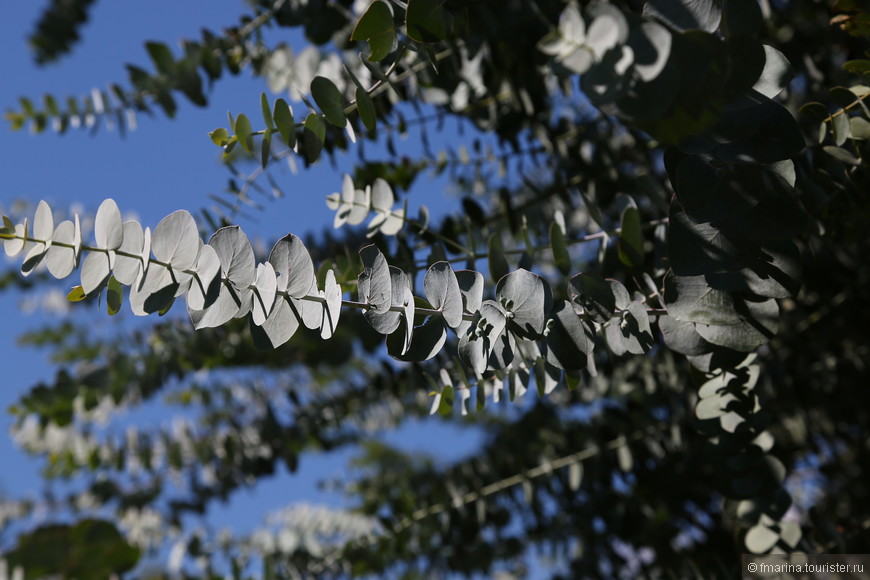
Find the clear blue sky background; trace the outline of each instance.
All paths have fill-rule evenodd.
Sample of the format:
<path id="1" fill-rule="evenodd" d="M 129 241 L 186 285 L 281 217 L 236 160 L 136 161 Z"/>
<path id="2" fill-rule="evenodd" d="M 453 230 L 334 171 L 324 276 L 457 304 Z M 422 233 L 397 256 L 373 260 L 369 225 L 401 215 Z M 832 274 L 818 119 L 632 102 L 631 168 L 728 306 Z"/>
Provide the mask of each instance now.
<path id="1" fill-rule="evenodd" d="M 180 97 L 177 118 L 139 116 L 138 130 L 124 138 L 102 128 L 96 136 L 80 129 L 61 136 L 53 134 L 31 135 L 26 131 L 12 132 L 5 121 L 0 129 L 0 207 L 7 208 L 15 199 L 48 200 L 53 207 L 66 208 L 79 202 L 91 213 L 105 197 L 114 197 L 123 212 L 135 212 L 143 224 L 153 227 L 164 216 L 177 209 L 197 210 L 208 203 L 206 194 L 221 192 L 230 174 L 219 164 L 219 150 L 208 140 L 207 132 L 226 123 L 226 111 L 258 113 L 260 92 L 266 90 L 264 81 L 245 75 L 221 78 L 209 96 L 210 107 L 199 110 Z M 0 6 L 0 108 L 16 107 L 19 95 L 38 100 L 45 93 L 80 96 L 114 82 L 126 85 L 125 63 L 151 68 L 144 47 L 145 40 L 160 40 L 176 49 L 181 38 L 198 38 L 201 26 L 217 30 L 235 23 L 244 9 L 243 1 L 200 0 L 132 2 L 98 1 L 73 53 L 55 65 L 37 69 L 25 41 L 45 2 L 10 0 Z M 289 197 L 271 204 L 266 212 L 253 213 L 259 223 L 240 222 L 249 235 L 273 240 L 289 231 L 299 234 L 331 227 L 332 213 L 325 207 L 324 196 L 340 188 L 341 175 L 326 163 L 293 177 L 284 171 L 282 185 Z M 228 507 L 220 508 L 209 518 L 214 526 L 229 525 L 241 533 L 261 523 L 266 511 L 297 500 L 336 503 L 314 487 L 319 479 L 337 474 L 348 452 L 329 459 L 305 458 L 291 484 L 286 476 L 262 483 L 252 492 L 241 492 Z M 48 320 L 41 313 L 26 315 L 20 312 L 21 293 L 0 293 L 0 316 L 4 322 L 0 340 L 0 406 L 5 410 L 26 389 L 53 376 L 55 370 L 44 351 L 17 347 L 16 336 Z M 43 489 L 38 464 L 15 447 L 8 434 L 11 418 L 4 412 L 0 417 L 0 493 L 17 498 Z M 431 422 L 413 424 L 389 440 L 447 457 L 472 451 L 480 439 L 468 434 L 458 438 L 457 431 Z M 270 32 L 270 40 L 293 42 L 286 28 Z M 426 198 L 427 205 L 437 207 L 439 196 Z M 439 193 L 441 185 L 431 184 L 432 193 Z"/>

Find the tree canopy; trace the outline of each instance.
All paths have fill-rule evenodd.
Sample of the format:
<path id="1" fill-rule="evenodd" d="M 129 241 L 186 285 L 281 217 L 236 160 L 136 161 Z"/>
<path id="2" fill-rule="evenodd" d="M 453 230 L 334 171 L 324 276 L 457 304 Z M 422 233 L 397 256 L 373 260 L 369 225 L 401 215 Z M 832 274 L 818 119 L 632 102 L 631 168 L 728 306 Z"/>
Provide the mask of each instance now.
<path id="1" fill-rule="evenodd" d="M 4 501 L 0 521 L 10 532 L 0 547 L 9 571 L 19 566 L 26 577 L 149 577 L 141 562 L 171 550 L 172 571 L 194 578 L 529 577 L 528 554 L 547 554 L 551 577 L 734 576 L 741 552 L 869 552 L 868 476 L 868 249 L 869 23 L 860 3 L 769 0 L 456 1 L 446 0 L 259 0 L 231 26 L 171 45 L 147 42 L 148 64 L 127 65 L 127 79 L 76 97 L 23 98 L 5 114 L 11 128 L 53 133 L 127 126 L 137 113 L 176 116 L 180 98 L 206 108 L 222 77 L 249 71 L 263 78 L 265 90 L 203 138 L 203 147 L 220 147 L 233 189 L 202 208 L 182 208 L 154 224 L 122 219 L 121 207 L 107 195 L 87 232 L 82 219 L 34 199 L 26 214 L 3 217 L 4 248 L 21 266 L 3 277 L 6 286 L 75 280 L 67 298 L 96 315 L 157 315 L 105 337 L 63 319 L 23 338 L 49 348 L 60 366 L 53 382 L 28 389 L 13 408 L 17 440 L 45 463 L 45 477 L 76 481 L 69 497 Z M 357 453 L 351 476 L 333 484 L 352 508 L 288 505 L 250 537 L 187 528 L 186 515 L 200 514 L 285 467 L 294 473 L 310 454 L 351 448 Z M 271 242 L 262 249 L 233 221 L 256 194 L 276 198 L 293 180 L 273 171 L 285 160 L 305 167 L 346 158 L 353 167 L 319 192 L 335 215 L 332 235 L 256 231 Z M 378 434 L 413 420 L 460 422 L 482 431 L 486 442 L 475 454 L 446 465 L 384 443 Z M 30 38 L 37 64 L 61 60 L 74 46 L 93 1 L 50 2 Z M 173 426 L 96 430 L 94 418 L 159 399 L 180 414 Z M 431 211 L 418 191 L 433 177 L 444 178 L 458 195 L 450 211 Z M 264 31 L 284 26 L 304 33 L 305 49 L 270 43 Z M 418 126 L 421 141 L 409 147 L 399 139 Z"/>

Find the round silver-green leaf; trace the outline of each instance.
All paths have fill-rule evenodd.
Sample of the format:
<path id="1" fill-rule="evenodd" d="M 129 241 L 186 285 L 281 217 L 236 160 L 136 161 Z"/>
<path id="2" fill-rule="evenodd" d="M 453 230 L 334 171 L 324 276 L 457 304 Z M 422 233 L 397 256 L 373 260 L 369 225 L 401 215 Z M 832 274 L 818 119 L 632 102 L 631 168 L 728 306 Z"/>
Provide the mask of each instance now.
<path id="1" fill-rule="evenodd" d="M 440 310 L 443 318 L 448 327 L 456 329 L 463 321 L 463 302 L 462 295 L 456 275 L 448 262 L 441 261 L 434 264 L 428 269 L 424 279 L 424 291 L 429 301 L 435 309 Z"/>

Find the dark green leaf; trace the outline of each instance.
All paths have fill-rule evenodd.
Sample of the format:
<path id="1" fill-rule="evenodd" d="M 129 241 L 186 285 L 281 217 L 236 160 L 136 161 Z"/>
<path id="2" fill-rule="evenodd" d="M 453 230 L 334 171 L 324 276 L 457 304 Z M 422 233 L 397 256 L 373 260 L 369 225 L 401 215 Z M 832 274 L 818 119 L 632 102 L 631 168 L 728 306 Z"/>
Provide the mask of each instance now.
<path id="1" fill-rule="evenodd" d="M 377 0 L 369 6 L 356 24 L 350 38 L 353 42 L 363 40 L 368 42 L 370 51 L 368 60 L 372 62 L 380 61 L 395 49 L 397 42 L 392 10 L 389 4 L 381 0 Z"/>
<path id="2" fill-rule="evenodd" d="M 763 24 L 763 17 L 759 3 L 755 1 L 746 2 L 729 0 L 724 3 L 721 22 L 722 30 L 726 37 L 741 36 L 755 36 L 760 31 Z"/>
<path id="3" fill-rule="evenodd" d="M 295 147 L 296 140 L 295 129 L 295 124 L 292 112 L 287 102 L 280 98 L 275 101 L 273 117 L 278 130 L 286 145 L 291 148 Z"/>
<path id="4" fill-rule="evenodd" d="M 551 250 L 553 254 L 555 264 L 562 274 L 566 276 L 570 274 L 572 266 L 571 261 L 566 242 L 564 233 L 560 224 L 553 222 L 550 227 L 550 240 Z"/>
<path id="5" fill-rule="evenodd" d="M 139 562 L 140 550 L 130 545 L 113 524 L 107 521 L 92 519 L 85 519 L 73 525 L 63 524 L 46 524 L 19 537 L 15 548 L 5 553 L 4 557 L 11 570 L 20 567 L 25 569 L 28 578 L 54 576 L 84 580 L 100 580 L 131 570 Z"/>
<path id="6" fill-rule="evenodd" d="M 562 300 L 557 302 L 547 321 L 546 346 L 546 361 L 557 368 L 568 370 L 579 370 L 586 367 L 588 354 L 592 351 L 594 343 L 591 332 L 567 301 Z"/>
<path id="7" fill-rule="evenodd" d="M 805 144 L 803 134 L 789 111 L 779 104 L 758 93 L 750 99 L 752 105 L 744 109 L 724 111 L 714 130 L 717 138 L 727 141 L 715 149 L 715 155 L 727 163 L 746 163 L 750 162 L 765 164 L 795 157 L 803 150 Z"/>
<path id="8" fill-rule="evenodd" d="M 306 118 L 304 123 L 303 140 L 302 144 L 306 161 L 310 164 L 316 162 L 319 158 L 324 145 L 326 134 L 326 126 L 320 116 L 314 113 L 310 113 Z"/>
<path id="9" fill-rule="evenodd" d="M 175 71 L 175 61 L 171 51 L 165 44 L 151 41 L 145 44 L 147 50 L 149 55 L 159 72 L 170 77 Z"/>
<path id="10" fill-rule="evenodd" d="M 268 98 L 265 93 L 261 93 L 261 110 L 264 122 L 265 127 L 267 130 L 273 128 L 273 119 L 272 114 L 270 110 Z"/>
<path id="11" fill-rule="evenodd" d="M 409 37 L 418 42 L 434 42 L 445 39 L 447 35 L 447 13 L 443 7 L 443 0 L 409 0 L 406 12 L 406 31 Z"/>
<path id="12" fill-rule="evenodd" d="M 497 282 L 511 270 L 506 259 L 501 238 L 498 233 L 494 233 L 489 237 L 488 248 L 488 260 L 490 276 L 493 282 Z"/>
<path id="13" fill-rule="evenodd" d="M 642 227 L 640 215 L 639 211 L 634 207 L 629 206 L 623 211 L 621 221 L 621 230 L 618 242 L 618 254 L 621 261 L 628 266 L 635 268 L 642 265 L 644 256 Z"/>
<path id="14" fill-rule="evenodd" d="M 343 98 L 339 90 L 331 80 L 321 76 L 317 76 L 312 80 L 310 88 L 313 99 L 323 112 L 327 120 L 332 124 L 339 127 L 344 127 L 347 121 L 343 104 Z"/>
<path id="15" fill-rule="evenodd" d="M 430 317 L 422 325 L 414 327 L 412 343 L 406 352 L 402 353 L 404 346 L 403 333 L 395 332 L 387 337 L 386 341 L 388 353 L 397 360 L 408 362 L 420 362 L 430 359 L 440 352 L 447 338 L 446 326 L 443 321 L 437 317 Z M 407 324 L 406 318 L 402 324 Z"/>
<path id="16" fill-rule="evenodd" d="M 600 323 L 607 322 L 613 315 L 616 308 L 616 300 L 612 285 L 596 273 L 584 273 L 574 276 L 571 280 L 569 286 L 569 295 L 574 303 L 583 308 L 584 312 L 594 321 Z"/>
<path id="17" fill-rule="evenodd" d="M 367 91 L 360 87 L 356 88 L 356 99 L 357 109 L 364 126 L 365 126 L 368 131 L 374 131 L 377 124 L 377 119 L 373 101 Z"/>
<path id="18" fill-rule="evenodd" d="M 861 74 L 870 71 L 870 60 L 864 59 L 859 59 L 855 60 L 846 61 L 842 66 L 845 71 L 855 74 Z"/>
<path id="19" fill-rule="evenodd" d="M 110 276 L 107 286 L 107 304 L 108 314 L 113 316 L 119 312 L 122 304 L 123 294 L 122 285 L 114 276 Z"/>
<path id="20" fill-rule="evenodd" d="M 271 156 L 271 143 L 272 129 L 266 129 L 263 135 L 261 143 L 261 156 L 260 154 L 261 162 L 261 167 L 264 168 L 267 166 Z"/>
<path id="21" fill-rule="evenodd" d="M 251 153 L 253 152 L 252 128 L 249 120 L 245 114 L 239 114 L 235 120 L 234 130 L 239 142 L 245 150 L 246 152 Z"/>

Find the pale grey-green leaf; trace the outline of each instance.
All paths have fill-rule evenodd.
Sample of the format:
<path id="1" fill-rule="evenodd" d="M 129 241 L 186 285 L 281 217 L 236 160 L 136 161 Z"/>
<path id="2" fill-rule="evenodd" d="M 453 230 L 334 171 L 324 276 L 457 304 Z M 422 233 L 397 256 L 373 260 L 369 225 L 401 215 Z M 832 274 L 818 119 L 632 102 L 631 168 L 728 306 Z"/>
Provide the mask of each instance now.
<path id="1" fill-rule="evenodd" d="M 92 295 L 103 287 L 107 281 L 111 271 L 109 259 L 107 253 L 94 251 L 87 254 L 82 265 L 81 272 L 81 283 L 84 293 L 89 296 Z"/>
<path id="2" fill-rule="evenodd" d="M 200 246 L 200 241 L 197 226 L 191 214 L 185 210 L 178 210 L 162 219 L 153 232 L 151 250 L 157 260 L 171 265 L 178 270 L 190 269 L 194 265 Z"/>
<path id="3" fill-rule="evenodd" d="M 544 280 L 538 275 L 521 268 L 501 278 L 496 286 L 496 294 L 500 302 L 508 313 L 508 327 L 519 336 L 528 339 L 536 339 L 543 331 L 546 320 L 546 316 L 552 306 L 552 296 L 550 288 Z"/>
<path id="4" fill-rule="evenodd" d="M 133 220 L 123 223 L 123 240 L 118 252 L 133 254 L 137 257 L 131 257 L 118 254 L 115 259 L 113 274 L 120 283 L 128 286 L 134 284 L 142 269 L 142 262 L 140 257 L 145 245 L 145 241 L 144 232 L 140 224 Z"/>
<path id="5" fill-rule="evenodd" d="M 63 220 L 57 227 L 52 237 L 53 242 L 45 257 L 45 263 L 48 270 L 55 278 L 62 279 L 70 275 L 77 265 L 77 255 L 75 247 L 65 247 L 65 245 L 75 246 L 75 225 L 70 220 Z"/>
<path id="6" fill-rule="evenodd" d="M 123 226 L 120 211 L 116 203 L 113 199 L 110 198 L 103 201 L 97 212 L 94 224 L 94 233 L 96 242 L 98 247 L 111 250 L 116 250 L 121 246 L 123 239 Z"/>
<path id="7" fill-rule="evenodd" d="M 220 259 L 212 246 L 205 244 L 200 249 L 194 269 L 196 273 L 187 294 L 187 300 L 188 308 L 194 310 L 201 310 L 212 305 L 220 293 Z"/>
<path id="8" fill-rule="evenodd" d="M 252 319 L 255 325 L 262 325 L 271 312 L 273 306 L 275 302 L 277 287 L 277 279 L 274 268 L 270 262 L 259 264 L 256 269 L 256 278 L 253 284 L 252 305 Z"/>
<path id="9" fill-rule="evenodd" d="M 300 238 L 292 234 L 288 234 L 274 245 L 269 257 L 269 261 L 273 266 L 278 277 L 278 290 L 285 291 L 293 298 L 300 298 L 307 294 L 315 280 L 315 273 L 313 263 L 309 252 Z"/>
<path id="10" fill-rule="evenodd" d="M 392 284 L 390 270 L 385 258 L 375 245 L 368 245 L 361 249 L 359 253 L 364 269 L 359 279 L 358 286 L 360 301 L 370 304 L 370 311 L 377 313 L 383 313 L 389 310 L 392 303 Z"/>
<path id="11" fill-rule="evenodd" d="M 448 262 L 441 261 L 434 264 L 428 269 L 424 279 L 424 291 L 429 301 L 435 309 L 441 310 L 444 320 L 448 327 L 456 329 L 461 323 L 463 318 L 463 302 L 462 295 L 456 275 Z"/>
<path id="12" fill-rule="evenodd" d="M 759 554 L 768 552 L 772 548 L 773 548 L 779 539 L 779 535 L 769 528 L 761 524 L 757 524 L 748 530 L 745 539 L 745 546 L 749 552 Z"/>
<path id="13" fill-rule="evenodd" d="M 322 320 L 320 329 L 321 337 L 325 340 L 331 338 L 336 330 L 341 311 L 342 299 L 342 289 L 336 281 L 334 270 L 330 269 L 327 273 L 324 282 L 324 289 L 321 294 L 325 300 L 325 306 L 322 310 Z"/>

